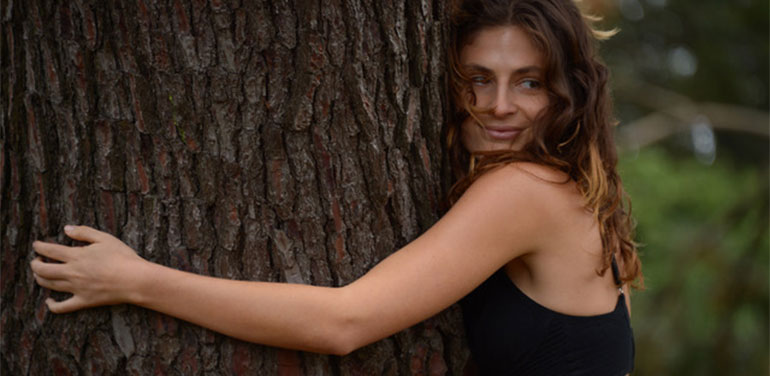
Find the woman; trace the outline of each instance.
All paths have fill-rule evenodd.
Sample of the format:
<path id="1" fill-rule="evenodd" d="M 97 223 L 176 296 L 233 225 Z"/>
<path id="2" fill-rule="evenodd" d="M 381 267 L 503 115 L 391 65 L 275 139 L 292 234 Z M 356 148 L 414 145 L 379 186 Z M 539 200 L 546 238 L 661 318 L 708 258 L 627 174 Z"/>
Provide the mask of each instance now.
<path id="1" fill-rule="evenodd" d="M 626 284 L 642 278 L 631 234 L 630 219 L 622 204 L 624 193 L 615 169 L 616 159 L 611 131 L 611 111 L 606 85 L 607 69 L 594 58 L 592 30 L 571 0 L 523 0 L 519 1 L 467 1 L 456 6 L 450 54 L 454 110 L 447 137 L 458 181 L 451 193 L 452 208 L 432 228 L 348 286 L 333 288 L 291 284 L 235 281 L 195 275 L 147 262 L 114 236 L 83 226 L 65 226 L 68 237 L 90 243 L 87 247 L 70 247 L 37 241 L 33 245 L 37 253 L 62 263 L 45 262 L 38 257 L 30 264 L 39 285 L 74 294 L 67 301 L 45 301 L 52 312 L 63 313 L 94 306 L 129 303 L 156 310 L 240 339 L 264 344 L 324 353 L 345 354 L 428 318 L 462 298 L 470 346 L 477 365 L 482 373 L 619 375 L 630 372 L 633 365 L 633 341 L 628 319 Z M 606 273 L 616 262 L 620 267 L 617 273 Z"/>

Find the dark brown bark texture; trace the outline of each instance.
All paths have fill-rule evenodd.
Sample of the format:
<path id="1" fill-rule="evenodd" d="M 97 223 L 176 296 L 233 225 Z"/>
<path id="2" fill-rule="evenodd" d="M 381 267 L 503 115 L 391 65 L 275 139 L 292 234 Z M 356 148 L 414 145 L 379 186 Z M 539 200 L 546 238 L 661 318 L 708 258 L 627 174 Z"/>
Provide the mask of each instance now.
<path id="1" fill-rule="evenodd" d="M 454 307 L 423 323 L 343 357 L 317 355 L 245 343 L 145 309 L 123 305 L 59 315 L 49 313 L 42 302 L 49 295 L 61 300 L 66 294 L 48 292 L 36 285 L 27 264 L 33 257 L 32 240 L 46 239 L 70 244 L 60 231 L 65 224 L 88 224 L 118 235 L 146 259 L 179 269 L 226 278 L 340 286 L 349 283 L 429 227 L 439 216 L 443 159 L 440 134 L 446 110 L 445 71 L 446 5 L 432 0 L 228 1 L 181 0 L 75 1 L 5 0 L 2 5 L 0 143 L 0 210 L 2 370 L 3 375 L 63 375 L 366 374 L 458 374 L 467 357 L 458 308 Z"/>

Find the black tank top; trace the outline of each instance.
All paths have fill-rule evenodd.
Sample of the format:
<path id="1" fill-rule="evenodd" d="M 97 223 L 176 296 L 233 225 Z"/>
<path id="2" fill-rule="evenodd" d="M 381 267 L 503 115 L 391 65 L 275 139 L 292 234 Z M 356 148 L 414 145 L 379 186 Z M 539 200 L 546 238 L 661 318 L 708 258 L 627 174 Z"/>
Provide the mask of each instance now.
<path id="1" fill-rule="evenodd" d="M 504 269 L 500 269 L 486 281 L 461 300 L 468 342 L 473 360 L 481 375 L 589 375 L 593 376 L 612 375 L 625 375 L 633 370 L 634 358 L 634 340 L 624 296 L 620 293 L 614 310 L 606 314 L 591 316 L 574 316 L 558 313 L 542 306 L 521 292 L 505 273 Z"/>

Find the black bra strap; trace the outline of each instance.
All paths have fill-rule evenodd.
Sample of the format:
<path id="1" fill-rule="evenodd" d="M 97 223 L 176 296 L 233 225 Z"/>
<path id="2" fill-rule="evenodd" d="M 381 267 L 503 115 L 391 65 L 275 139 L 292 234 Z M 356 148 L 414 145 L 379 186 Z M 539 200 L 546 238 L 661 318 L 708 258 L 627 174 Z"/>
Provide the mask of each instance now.
<path id="1" fill-rule="evenodd" d="M 616 286 L 620 287 L 622 286 L 622 282 L 620 278 L 620 274 L 618 266 L 615 257 L 613 253 L 611 260 L 611 267 L 614 280 Z"/>

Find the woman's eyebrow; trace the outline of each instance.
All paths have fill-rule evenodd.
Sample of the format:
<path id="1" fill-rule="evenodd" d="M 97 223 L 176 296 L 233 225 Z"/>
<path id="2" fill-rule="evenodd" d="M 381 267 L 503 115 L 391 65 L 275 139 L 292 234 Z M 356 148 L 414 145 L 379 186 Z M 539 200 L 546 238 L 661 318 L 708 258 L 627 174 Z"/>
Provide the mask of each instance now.
<path id="1" fill-rule="evenodd" d="M 487 73 L 492 73 L 492 70 L 486 67 L 476 64 L 467 64 L 462 66 L 465 70 L 474 72 Z"/>
<path id="2" fill-rule="evenodd" d="M 514 73 L 518 75 L 523 74 L 535 73 L 539 73 L 543 70 L 538 66 L 530 65 L 531 66 L 526 66 L 515 70 Z"/>
<path id="3" fill-rule="evenodd" d="M 542 70 L 542 68 L 538 66 L 534 65 L 528 65 L 514 70 L 514 75 L 518 75 L 535 73 L 539 74 Z M 466 64 L 462 66 L 465 70 L 473 72 L 488 73 L 493 73 L 493 70 L 487 67 L 481 65 L 475 64 Z"/>

